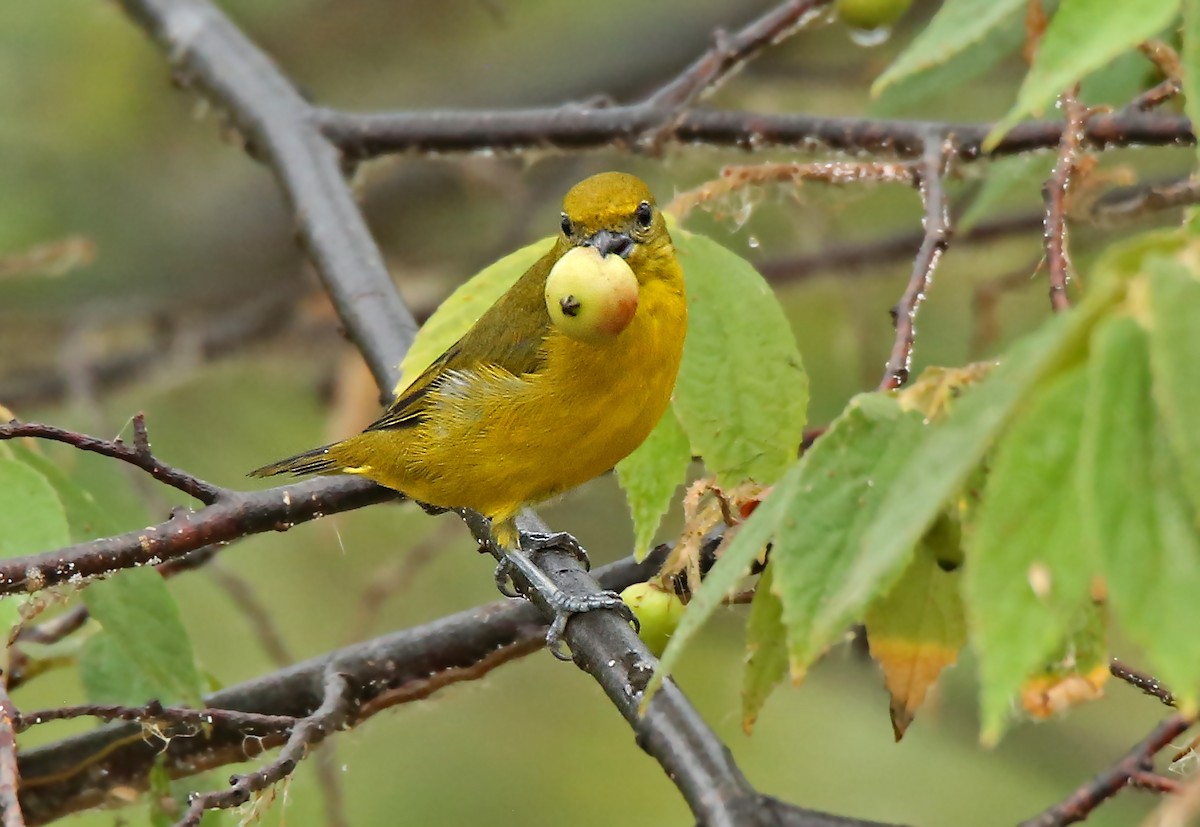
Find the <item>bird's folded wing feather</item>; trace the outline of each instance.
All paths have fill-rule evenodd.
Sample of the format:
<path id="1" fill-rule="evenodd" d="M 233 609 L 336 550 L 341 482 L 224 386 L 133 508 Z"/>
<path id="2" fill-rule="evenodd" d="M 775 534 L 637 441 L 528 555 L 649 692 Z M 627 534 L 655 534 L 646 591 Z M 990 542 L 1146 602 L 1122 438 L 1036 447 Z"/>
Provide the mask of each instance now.
<path id="1" fill-rule="evenodd" d="M 542 347 L 551 323 L 544 302 L 544 281 L 556 255 L 553 250 L 529 268 L 498 302 L 488 309 L 472 328 L 405 388 L 382 416 L 366 430 L 378 430 L 411 427 L 423 421 L 430 394 L 448 374 L 461 375 L 482 368 L 505 371 L 515 376 L 536 373 L 542 362 Z"/>

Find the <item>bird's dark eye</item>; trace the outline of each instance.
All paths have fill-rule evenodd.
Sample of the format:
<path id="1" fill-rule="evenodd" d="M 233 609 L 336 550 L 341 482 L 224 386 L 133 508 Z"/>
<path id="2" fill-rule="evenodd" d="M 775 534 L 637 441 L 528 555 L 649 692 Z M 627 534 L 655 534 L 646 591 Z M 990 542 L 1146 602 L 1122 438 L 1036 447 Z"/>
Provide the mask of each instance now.
<path id="1" fill-rule="evenodd" d="M 564 212 L 562 215 L 561 226 L 563 234 L 569 237 L 572 233 L 572 224 L 568 216 Z"/>
<path id="2" fill-rule="evenodd" d="M 643 228 L 647 228 L 651 225 L 653 217 L 653 210 L 649 202 L 643 201 L 638 205 L 635 215 L 638 224 Z"/>

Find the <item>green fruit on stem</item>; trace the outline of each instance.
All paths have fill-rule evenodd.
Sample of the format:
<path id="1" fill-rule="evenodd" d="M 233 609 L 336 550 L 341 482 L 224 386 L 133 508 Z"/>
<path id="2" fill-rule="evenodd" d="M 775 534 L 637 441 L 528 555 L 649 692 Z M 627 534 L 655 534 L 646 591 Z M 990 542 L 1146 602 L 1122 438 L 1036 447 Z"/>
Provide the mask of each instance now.
<path id="1" fill-rule="evenodd" d="M 621 593 L 621 597 L 638 619 L 640 626 L 639 635 L 648 648 L 657 656 L 661 656 L 669 639 L 679 624 L 685 610 L 685 605 L 677 594 L 666 591 L 654 584 L 644 582 L 632 585 Z"/>
<path id="2" fill-rule="evenodd" d="M 638 302 L 638 282 L 628 264 L 617 254 L 601 255 L 594 247 L 576 247 L 564 254 L 551 270 L 545 283 L 545 301 L 552 323 L 570 337 L 590 343 L 599 343 L 610 340 L 626 328 L 636 313 Z"/>
<path id="3" fill-rule="evenodd" d="M 892 26 L 911 6 L 912 0 L 837 0 L 835 7 L 838 18 L 849 27 L 860 30 L 873 30 Z"/>

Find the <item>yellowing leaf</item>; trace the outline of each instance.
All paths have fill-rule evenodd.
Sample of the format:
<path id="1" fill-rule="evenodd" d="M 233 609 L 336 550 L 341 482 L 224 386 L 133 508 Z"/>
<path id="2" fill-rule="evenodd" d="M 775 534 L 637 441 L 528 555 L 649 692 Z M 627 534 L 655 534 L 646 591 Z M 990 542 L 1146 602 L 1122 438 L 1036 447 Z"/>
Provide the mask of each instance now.
<path id="1" fill-rule="evenodd" d="M 1110 676 L 1106 643 L 1106 616 L 1103 604 L 1089 601 L 1076 615 L 1071 631 L 1062 643 L 1057 657 L 1036 674 L 1024 682 L 1020 690 L 1021 703 L 1026 712 L 1035 719 L 1044 719 L 1081 703 L 1102 697 L 1104 685 Z"/>
<path id="2" fill-rule="evenodd" d="M 891 697 L 890 714 L 896 741 L 901 739 L 931 687 L 944 669 L 954 664 L 967 637 L 959 588 L 961 569 L 944 570 L 940 557 L 928 542 L 923 542 L 909 567 L 887 595 L 875 601 L 867 610 L 865 620 L 871 654 L 883 671 L 887 688 Z"/>
<path id="3" fill-rule="evenodd" d="M 1099 699 L 1103 694 L 1103 687 L 1109 675 L 1108 666 L 1099 666 L 1084 674 L 1074 672 L 1063 675 L 1044 675 L 1031 678 L 1022 686 L 1020 693 L 1021 703 L 1026 712 L 1036 719 L 1045 719 L 1083 702 Z"/>

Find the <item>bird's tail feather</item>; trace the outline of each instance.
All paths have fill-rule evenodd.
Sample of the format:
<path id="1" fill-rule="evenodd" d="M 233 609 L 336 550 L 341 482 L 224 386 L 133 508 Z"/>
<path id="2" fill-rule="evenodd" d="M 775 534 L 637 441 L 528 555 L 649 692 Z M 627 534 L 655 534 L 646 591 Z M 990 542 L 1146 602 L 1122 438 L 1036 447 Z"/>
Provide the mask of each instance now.
<path id="1" fill-rule="evenodd" d="M 286 473 L 298 475 L 330 473 L 339 471 L 342 466 L 330 453 L 331 445 L 326 445 L 267 465 L 251 471 L 249 476 L 256 477 L 266 477 Z"/>

